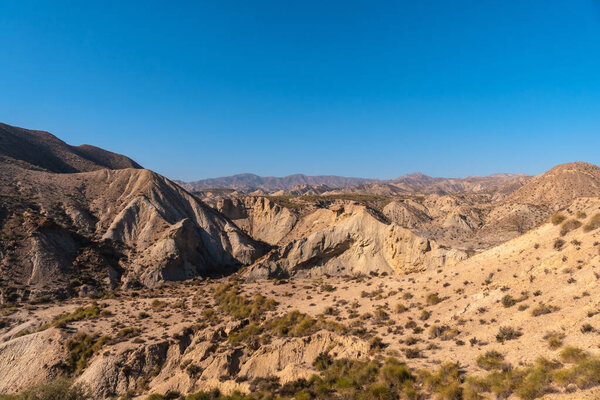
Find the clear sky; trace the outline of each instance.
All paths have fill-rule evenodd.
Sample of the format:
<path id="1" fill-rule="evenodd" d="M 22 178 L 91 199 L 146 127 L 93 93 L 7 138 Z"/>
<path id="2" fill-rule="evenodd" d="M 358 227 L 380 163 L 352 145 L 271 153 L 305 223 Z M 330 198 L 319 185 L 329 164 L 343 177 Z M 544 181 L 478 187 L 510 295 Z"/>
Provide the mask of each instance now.
<path id="1" fill-rule="evenodd" d="M 580 160 L 600 164 L 600 2 L 596 1 L 483 1 L 397 1 L 286 1 L 148 1 L 70 1 L 0 0 L 0 121 L 28 128 L 47 130 L 71 144 L 88 143 L 128 155 L 146 167 L 176 179 L 192 180 L 245 172 L 279 176 L 296 173 L 388 178 L 417 171 L 436 176 L 459 176 L 505 172 L 539 173 L 561 162 Z"/>

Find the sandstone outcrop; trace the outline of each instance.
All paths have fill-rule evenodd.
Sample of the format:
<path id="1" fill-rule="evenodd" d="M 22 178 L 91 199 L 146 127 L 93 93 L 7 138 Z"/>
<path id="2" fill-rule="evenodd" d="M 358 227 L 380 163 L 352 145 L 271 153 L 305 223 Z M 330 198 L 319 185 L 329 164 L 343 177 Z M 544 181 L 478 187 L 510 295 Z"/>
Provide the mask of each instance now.
<path id="1" fill-rule="evenodd" d="M 339 274 L 403 273 L 451 265 L 467 257 L 465 252 L 441 247 L 435 241 L 418 236 L 410 231 L 395 224 L 388 224 L 380 219 L 364 206 L 346 205 L 338 210 L 319 210 L 304 219 L 303 223 L 319 229 L 307 229 L 304 235 L 273 251 L 250 267 L 245 273 L 248 278 L 264 278 L 277 276 Z"/>

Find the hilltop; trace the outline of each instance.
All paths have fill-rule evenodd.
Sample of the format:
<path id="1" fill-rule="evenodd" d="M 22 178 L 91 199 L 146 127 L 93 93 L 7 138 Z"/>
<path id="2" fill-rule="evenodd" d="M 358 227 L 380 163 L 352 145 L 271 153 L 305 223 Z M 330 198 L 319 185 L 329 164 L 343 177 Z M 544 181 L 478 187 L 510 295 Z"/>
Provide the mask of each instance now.
<path id="1" fill-rule="evenodd" d="M 3 164 L 12 163 L 30 169 L 36 169 L 58 173 L 88 172 L 104 168 L 113 169 L 136 168 L 142 168 L 139 164 L 125 156 L 89 145 L 71 146 L 45 131 L 29 130 L 0 123 L 0 159 Z"/>

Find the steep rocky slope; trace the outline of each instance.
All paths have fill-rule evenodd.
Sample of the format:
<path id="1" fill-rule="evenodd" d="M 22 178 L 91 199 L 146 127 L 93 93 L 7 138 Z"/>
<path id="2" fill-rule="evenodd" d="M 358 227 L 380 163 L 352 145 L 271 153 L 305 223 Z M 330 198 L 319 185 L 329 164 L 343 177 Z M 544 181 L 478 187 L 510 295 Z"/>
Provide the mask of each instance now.
<path id="1" fill-rule="evenodd" d="M 508 201 L 538 205 L 549 205 L 556 209 L 562 208 L 570 204 L 577 197 L 600 196 L 600 167 L 587 163 L 577 162 L 558 165 L 545 173 L 537 176 L 526 185 L 513 192 L 507 199 Z"/>
<path id="2" fill-rule="evenodd" d="M 112 169 L 135 168 L 142 168 L 136 162 L 122 155 L 114 153 L 89 145 L 71 146 L 62 141 L 51 134 L 43 131 L 29 130 L 0 123 L 0 160 L 4 163 L 13 163 L 28 168 L 34 168 L 59 173 L 68 173 L 92 171 L 104 168 Z"/>
<path id="3" fill-rule="evenodd" d="M 89 268 L 95 269 L 113 285 L 136 283 L 153 284 L 165 280 L 179 280 L 215 273 L 224 273 L 240 265 L 250 263 L 261 254 L 263 246 L 252 239 L 226 218 L 165 178 L 148 170 L 105 170 L 76 174 L 55 174 L 9 167 L 9 171 L 0 165 L 0 188 L 6 199 L 3 205 L 2 231 L 4 235 L 2 269 L 4 277 L 10 277 L 14 285 L 27 285 L 30 292 L 33 288 L 48 286 L 55 278 L 64 285 L 72 279 L 81 278 Z M 98 281 L 90 273 L 94 286 L 98 286 Z"/>
<path id="4" fill-rule="evenodd" d="M 123 285 L 134 286 L 140 283 L 152 285 L 165 280 L 184 280 L 200 275 L 229 273 L 244 264 L 249 264 L 264 252 L 265 245 L 252 239 L 228 219 L 164 177 L 145 169 L 103 169 L 104 164 L 116 168 L 130 164 L 127 158 L 90 147 L 72 148 L 48 133 L 3 127 L 0 140 L 9 146 L 5 154 L 10 154 L 11 160 L 0 162 L 0 231 L 2 238 L 0 245 L 1 263 L 0 298 L 4 303 L 19 299 L 43 297 L 49 295 L 64 297 L 80 292 L 98 292 Z M 83 173 L 67 173 L 73 170 L 91 170 Z M 64 173 L 48 172 L 53 169 Z"/>

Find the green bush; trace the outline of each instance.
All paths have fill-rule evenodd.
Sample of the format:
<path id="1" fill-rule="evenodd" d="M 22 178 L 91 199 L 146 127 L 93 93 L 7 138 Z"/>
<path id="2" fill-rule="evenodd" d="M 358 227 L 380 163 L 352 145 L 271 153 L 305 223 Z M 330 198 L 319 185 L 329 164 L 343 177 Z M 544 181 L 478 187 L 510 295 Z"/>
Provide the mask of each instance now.
<path id="1" fill-rule="evenodd" d="M 36 384 L 16 395 L 0 395 L 0 400 L 87 400 L 93 398 L 89 390 L 83 384 L 73 384 L 72 380 L 65 378 L 58 378 L 49 382 Z"/>
<path id="2" fill-rule="evenodd" d="M 86 307 L 79 307 L 74 311 L 70 313 L 64 313 L 57 316 L 50 322 L 43 325 L 37 330 L 40 331 L 44 330 L 52 326 L 62 328 L 66 327 L 69 323 L 86 319 L 92 319 L 96 318 L 101 315 L 102 308 L 95 302 L 93 302 L 90 306 Z"/>
<path id="3" fill-rule="evenodd" d="M 301 337 L 308 336 L 322 329 L 339 332 L 344 332 L 348 329 L 340 324 L 327 320 L 322 316 L 316 319 L 297 310 L 294 310 L 281 317 L 278 317 L 264 323 L 262 329 L 265 331 L 269 331 L 279 336 L 290 337 Z"/>
<path id="4" fill-rule="evenodd" d="M 217 286 L 215 290 L 215 298 L 218 305 L 227 313 L 236 318 L 246 318 L 252 316 L 258 316 L 264 313 L 265 311 L 274 310 L 277 304 L 274 299 L 267 298 L 257 293 L 251 300 L 241 295 L 239 286 L 235 283 L 229 282 Z"/>
<path id="5" fill-rule="evenodd" d="M 578 348 L 571 346 L 567 346 L 562 349 L 559 355 L 561 360 L 568 363 L 575 363 L 580 361 L 589 357 L 589 355 L 584 351 Z"/>
<path id="6" fill-rule="evenodd" d="M 90 358 L 101 349 L 104 344 L 109 340 L 108 336 L 90 335 L 83 333 L 77 333 L 75 336 L 67 341 L 66 346 L 69 353 L 68 354 L 63 367 L 66 372 L 70 374 L 77 374 L 84 370 Z"/>
<path id="7" fill-rule="evenodd" d="M 503 364 L 504 358 L 502 354 L 495 350 L 491 350 L 482 355 L 479 356 L 476 361 L 478 366 L 488 371 L 493 370 L 501 369 Z"/>

